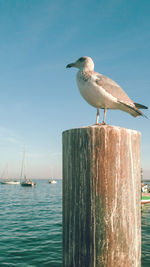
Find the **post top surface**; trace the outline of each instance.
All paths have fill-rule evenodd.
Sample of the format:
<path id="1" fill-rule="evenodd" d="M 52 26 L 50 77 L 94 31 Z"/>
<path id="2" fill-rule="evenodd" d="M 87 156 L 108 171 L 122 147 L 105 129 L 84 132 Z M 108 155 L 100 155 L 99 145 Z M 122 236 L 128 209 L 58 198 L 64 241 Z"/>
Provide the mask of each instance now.
<path id="1" fill-rule="evenodd" d="M 142 134 L 138 131 L 126 128 L 120 127 L 120 126 L 104 125 L 97 125 L 96 124 L 89 126 L 85 126 L 74 128 L 73 128 L 63 131 L 63 133 L 70 131 L 73 131 L 85 129 L 89 130 L 92 129 L 90 130 L 94 129 L 92 130 L 97 129 L 101 130 L 103 129 L 104 131 L 108 131 L 112 130 L 110 131 L 114 130 L 115 132 L 118 131 L 116 132 L 121 131 L 125 131 L 126 133 L 130 133 L 138 135 L 140 135 Z"/>

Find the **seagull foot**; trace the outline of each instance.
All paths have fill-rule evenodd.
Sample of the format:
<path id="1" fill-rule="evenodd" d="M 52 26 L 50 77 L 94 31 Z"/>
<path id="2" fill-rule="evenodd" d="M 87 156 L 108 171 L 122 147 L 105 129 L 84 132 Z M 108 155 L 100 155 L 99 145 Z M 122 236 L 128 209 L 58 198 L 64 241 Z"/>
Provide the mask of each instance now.
<path id="1" fill-rule="evenodd" d="M 99 126 L 106 125 L 106 123 L 104 122 L 100 123 L 93 124 Z"/>

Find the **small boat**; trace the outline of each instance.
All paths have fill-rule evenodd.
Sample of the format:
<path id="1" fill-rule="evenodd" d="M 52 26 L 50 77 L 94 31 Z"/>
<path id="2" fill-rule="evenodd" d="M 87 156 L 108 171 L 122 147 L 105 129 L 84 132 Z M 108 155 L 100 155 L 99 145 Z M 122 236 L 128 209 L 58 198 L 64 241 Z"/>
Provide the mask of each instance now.
<path id="1" fill-rule="evenodd" d="M 49 179 L 48 182 L 51 184 L 56 184 L 57 182 L 57 181 L 53 179 Z"/>
<path id="2" fill-rule="evenodd" d="M 2 184 L 15 185 L 21 184 L 20 183 L 20 181 L 14 180 L 8 180 L 4 181 L 4 180 L 0 182 Z"/>
<path id="3" fill-rule="evenodd" d="M 146 204 L 150 203 L 150 193 L 142 193 L 141 204 Z"/>
<path id="4" fill-rule="evenodd" d="M 25 146 L 24 148 L 24 152 L 22 165 L 21 174 L 21 186 L 32 187 L 36 185 L 37 184 L 32 181 L 32 180 L 27 178 L 25 172 Z"/>
<path id="5" fill-rule="evenodd" d="M 8 176 L 8 164 L 6 164 L 6 167 L 3 173 L 2 177 L 4 176 L 5 177 L 4 179 L 3 177 L 0 181 L 1 184 L 16 185 L 20 184 L 20 181 L 16 179 L 11 179 L 13 178 L 9 179 Z"/>
<path id="6" fill-rule="evenodd" d="M 37 184 L 32 181 L 32 180 L 25 178 L 24 181 L 21 182 L 21 186 L 26 186 L 31 187 L 36 185 Z"/>
<path id="7" fill-rule="evenodd" d="M 150 189 L 148 185 L 149 184 L 142 183 L 141 186 L 142 195 L 141 198 L 141 204 L 146 204 L 150 203 Z"/>

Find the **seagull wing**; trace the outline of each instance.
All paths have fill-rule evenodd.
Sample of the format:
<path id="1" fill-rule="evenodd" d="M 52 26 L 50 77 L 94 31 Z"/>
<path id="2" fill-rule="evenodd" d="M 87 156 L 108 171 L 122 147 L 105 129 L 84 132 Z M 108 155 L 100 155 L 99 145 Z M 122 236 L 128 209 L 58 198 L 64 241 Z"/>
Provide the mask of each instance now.
<path id="1" fill-rule="evenodd" d="M 147 109 L 147 107 L 143 105 L 136 103 L 133 102 L 124 91 L 116 82 L 109 78 L 101 74 L 95 72 L 96 78 L 95 82 L 100 86 L 106 91 L 110 94 L 117 99 L 117 102 L 125 107 L 126 111 L 130 113 L 132 115 L 136 117 L 137 116 L 142 116 L 147 117 L 138 109 L 140 108 Z"/>
<path id="2" fill-rule="evenodd" d="M 100 86 L 106 91 L 114 97 L 117 98 L 118 102 L 121 102 L 132 106 L 135 107 L 134 103 L 123 90 L 116 82 L 109 78 L 101 74 L 97 73 L 96 74 L 96 78 L 95 82 Z"/>

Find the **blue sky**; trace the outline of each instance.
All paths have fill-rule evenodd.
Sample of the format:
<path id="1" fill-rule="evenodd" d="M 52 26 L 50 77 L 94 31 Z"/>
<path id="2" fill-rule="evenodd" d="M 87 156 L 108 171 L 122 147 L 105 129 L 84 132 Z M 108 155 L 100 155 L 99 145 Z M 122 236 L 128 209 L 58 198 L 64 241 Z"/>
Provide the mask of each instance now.
<path id="1" fill-rule="evenodd" d="M 75 1 L 71 0 L 0 0 L 0 115 L 0 172 L 2 173 L 8 162 L 9 177 L 18 177 L 20 174 L 24 143 L 26 143 L 28 176 L 32 178 L 47 178 L 54 174 L 57 178 L 61 177 L 62 137 L 62 130 L 88 125 L 95 124 L 96 110 L 85 102 L 80 95 L 75 81 L 76 69 L 67 70 L 64 66 L 82 56 L 91 56 L 95 63 L 95 70 L 108 76 L 120 84 L 130 97 L 136 102 L 150 106 L 150 77 L 149 73 L 150 65 L 150 22 L 149 18 L 150 2 L 138 0 L 104 0 L 100 1 L 92 0 Z M 150 177 L 150 120 L 143 118 L 134 118 L 128 114 L 120 111 L 107 111 L 107 123 L 109 124 L 137 130 L 142 133 L 142 163 L 145 178 Z M 150 119 L 150 112 L 146 110 L 146 114 Z"/>

